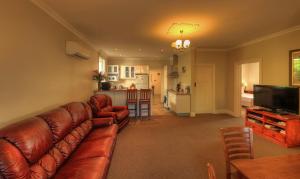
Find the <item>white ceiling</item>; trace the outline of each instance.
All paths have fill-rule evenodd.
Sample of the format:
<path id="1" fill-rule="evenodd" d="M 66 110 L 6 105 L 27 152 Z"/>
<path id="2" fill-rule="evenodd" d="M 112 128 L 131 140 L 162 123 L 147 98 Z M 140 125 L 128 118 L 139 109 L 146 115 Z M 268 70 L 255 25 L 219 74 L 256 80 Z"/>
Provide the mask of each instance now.
<path id="1" fill-rule="evenodd" d="M 181 22 L 196 23 L 200 24 L 200 28 L 199 32 L 188 36 L 194 47 L 207 48 L 230 48 L 253 39 L 286 29 L 300 24 L 300 0 L 171 0 L 65 0 L 42 0 L 67 21 L 88 38 L 95 45 L 98 50 L 103 50 L 109 57 L 142 57 L 159 58 L 170 55 L 173 51 L 169 44 L 177 38 L 166 34 L 172 23 Z"/>

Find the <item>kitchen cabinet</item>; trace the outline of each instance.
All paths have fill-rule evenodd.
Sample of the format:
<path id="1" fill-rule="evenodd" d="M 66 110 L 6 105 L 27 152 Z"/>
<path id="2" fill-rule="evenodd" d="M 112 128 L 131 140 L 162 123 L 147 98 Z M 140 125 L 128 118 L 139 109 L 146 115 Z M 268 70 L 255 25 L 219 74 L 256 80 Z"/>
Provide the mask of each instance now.
<path id="1" fill-rule="evenodd" d="M 119 66 L 117 65 L 108 65 L 108 74 L 119 74 Z"/>
<path id="2" fill-rule="evenodd" d="M 121 66 L 121 70 L 120 77 L 122 79 L 135 79 L 135 73 L 136 75 L 135 66 Z"/>
<path id="3" fill-rule="evenodd" d="M 149 66 L 147 65 L 137 65 L 139 66 L 135 66 L 135 69 L 136 73 L 144 74 L 148 74 L 149 72 Z"/>

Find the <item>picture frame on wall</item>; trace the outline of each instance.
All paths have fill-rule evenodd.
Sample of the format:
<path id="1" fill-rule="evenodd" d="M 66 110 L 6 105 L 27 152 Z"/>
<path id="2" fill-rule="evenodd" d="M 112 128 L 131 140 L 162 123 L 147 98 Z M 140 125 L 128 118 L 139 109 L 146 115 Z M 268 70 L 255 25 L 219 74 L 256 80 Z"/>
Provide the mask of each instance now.
<path id="1" fill-rule="evenodd" d="M 290 50 L 289 53 L 289 78 L 290 86 L 296 86 L 300 87 L 300 49 L 296 49 L 294 50 Z"/>

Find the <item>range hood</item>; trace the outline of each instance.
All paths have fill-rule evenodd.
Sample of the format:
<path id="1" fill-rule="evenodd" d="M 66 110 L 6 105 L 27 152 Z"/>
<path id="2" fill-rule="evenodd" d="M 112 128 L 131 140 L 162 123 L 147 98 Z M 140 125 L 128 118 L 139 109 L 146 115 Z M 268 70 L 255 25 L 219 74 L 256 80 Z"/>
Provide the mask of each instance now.
<path id="1" fill-rule="evenodd" d="M 178 73 L 178 57 L 175 53 L 174 55 L 170 57 L 170 64 L 168 70 L 169 71 L 168 76 L 170 78 L 178 78 L 179 74 Z"/>

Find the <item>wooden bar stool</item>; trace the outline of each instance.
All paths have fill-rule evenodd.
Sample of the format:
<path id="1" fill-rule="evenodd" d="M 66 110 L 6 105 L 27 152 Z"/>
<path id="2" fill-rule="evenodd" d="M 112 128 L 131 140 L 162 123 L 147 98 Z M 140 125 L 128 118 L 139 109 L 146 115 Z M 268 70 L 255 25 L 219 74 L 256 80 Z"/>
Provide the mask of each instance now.
<path id="1" fill-rule="evenodd" d="M 147 116 L 149 117 L 151 114 L 151 96 L 152 94 L 150 89 L 141 89 L 140 91 L 139 106 L 139 114 L 141 118 L 142 116 L 142 111 L 147 110 Z M 141 106 L 146 105 L 147 105 L 146 109 L 144 106 L 144 108 Z"/>
<path id="2" fill-rule="evenodd" d="M 137 112 L 138 108 L 137 110 L 138 105 L 137 102 L 138 104 L 137 97 L 137 89 L 127 89 L 127 106 L 129 111 L 134 111 L 134 114 L 136 118 L 137 116 Z M 128 106 L 133 105 L 134 107 L 135 108 L 131 108 Z"/>

